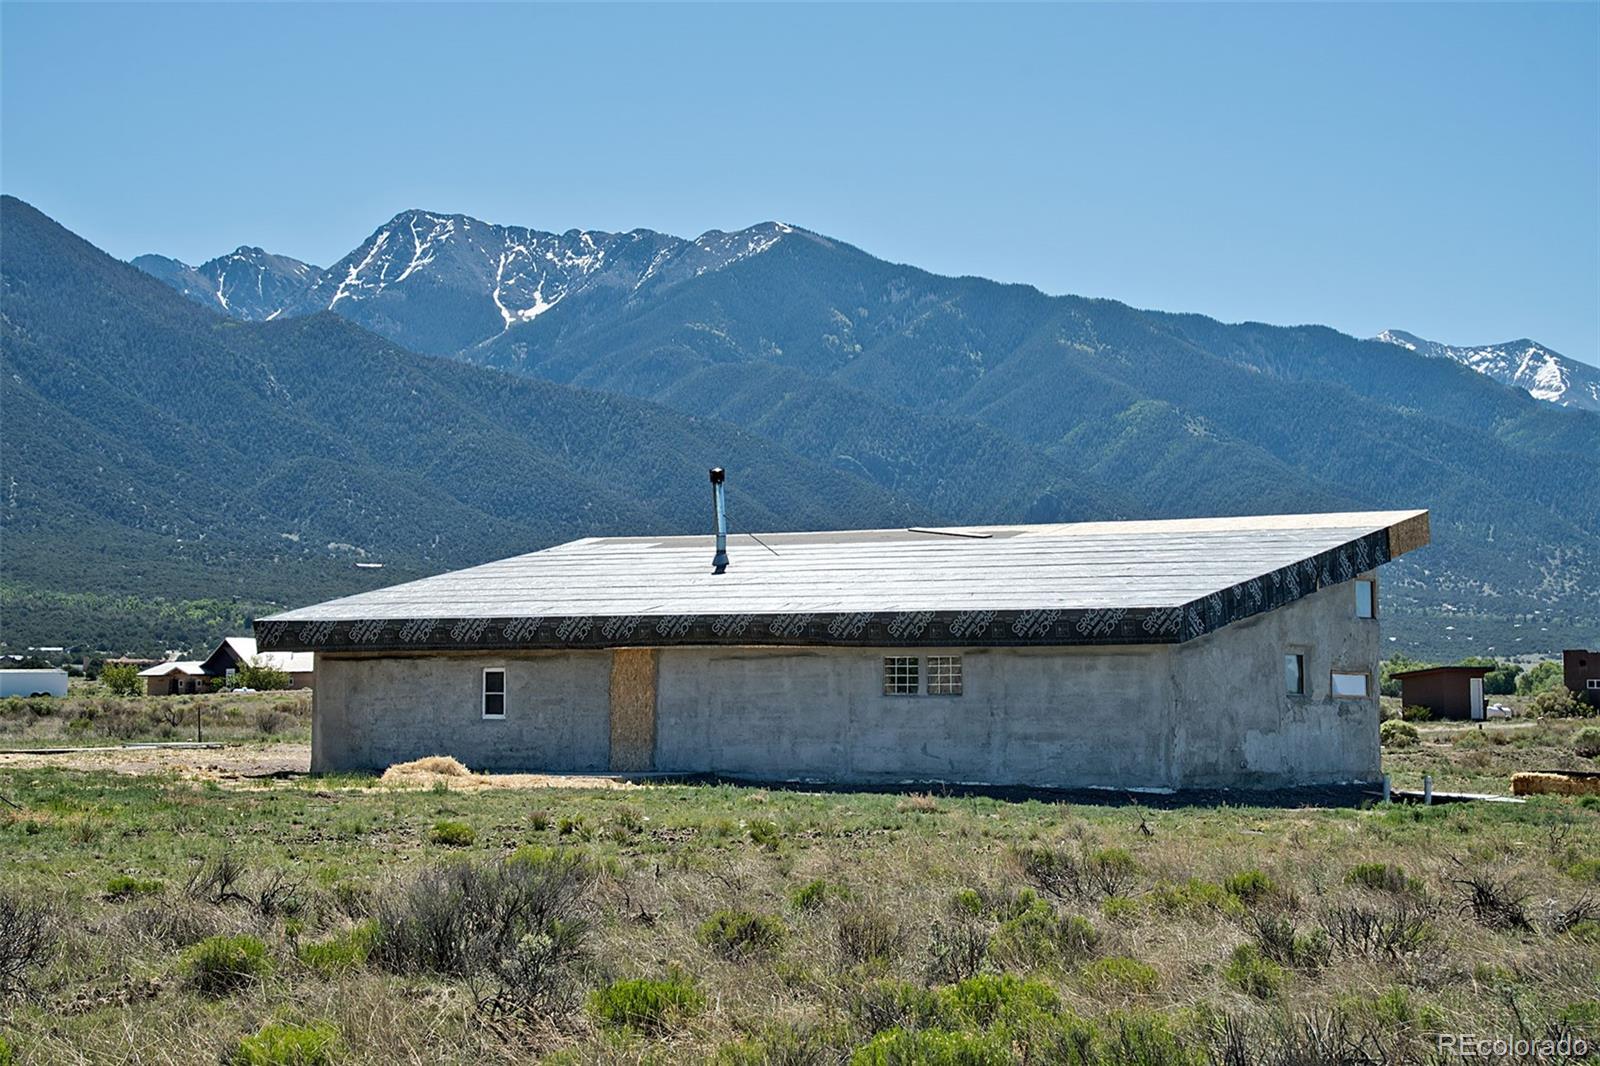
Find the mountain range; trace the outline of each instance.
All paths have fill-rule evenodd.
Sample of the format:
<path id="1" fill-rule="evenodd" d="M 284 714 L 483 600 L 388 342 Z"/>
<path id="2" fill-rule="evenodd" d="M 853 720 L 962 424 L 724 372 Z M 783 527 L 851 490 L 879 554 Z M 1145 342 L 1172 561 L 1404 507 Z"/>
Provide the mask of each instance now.
<path id="1" fill-rule="evenodd" d="M 1453 346 L 1427 340 L 1400 330 L 1385 330 L 1375 338 L 1430 357 L 1451 359 L 1506 385 L 1524 390 L 1537 399 L 1568 407 L 1600 412 L 1600 369 L 1578 362 L 1526 338 L 1499 344 L 1472 346 Z"/>
<path id="2" fill-rule="evenodd" d="M 312 600 L 592 534 L 703 530 L 706 466 L 726 465 L 738 529 L 1022 521 L 1428 506 L 1434 510 L 1434 545 L 1386 573 L 1385 614 L 1390 647 L 1428 655 L 1545 652 L 1600 634 L 1600 417 L 1535 400 L 1453 361 L 1320 328 L 1230 324 L 897 266 L 800 227 L 774 223 L 688 240 L 648 231 L 546 233 L 420 210 L 401 213 L 326 271 L 250 248 L 193 269 L 141 256 L 138 269 L 110 258 L 17 200 L 0 206 L 6 253 L 0 264 L 7 419 L 3 638 L 11 644 L 202 642 L 259 608 Z"/>

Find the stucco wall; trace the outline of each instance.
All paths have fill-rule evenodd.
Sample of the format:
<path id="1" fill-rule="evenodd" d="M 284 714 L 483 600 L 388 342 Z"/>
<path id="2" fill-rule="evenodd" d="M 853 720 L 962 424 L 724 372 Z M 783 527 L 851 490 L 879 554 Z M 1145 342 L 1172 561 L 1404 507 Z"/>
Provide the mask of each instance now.
<path id="1" fill-rule="evenodd" d="M 314 703 L 312 770 L 318 772 L 346 769 L 382 769 L 394 763 L 435 754 L 454 755 L 473 770 L 603 771 L 608 769 L 610 652 L 542 652 L 486 655 L 422 655 L 411 657 L 346 657 L 319 653 Z M 482 670 L 495 667 L 506 668 L 506 716 L 502 721 L 481 717 Z"/>
<path id="2" fill-rule="evenodd" d="M 1379 622 L 1356 618 L 1353 581 L 1325 588 L 1283 608 L 1242 621 L 1173 649 L 1175 786 L 1184 787 L 1258 787 L 1374 780 L 1380 777 L 1378 676 Z M 1331 673 L 1368 672 L 1368 699 L 1334 699 L 1331 694 Z M 1287 695 L 1283 656 L 1292 651 L 1305 655 L 1306 695 Z"/>
<path id="3" fill-rule="evenodd" d="M 738 776 L 878 782 L 924 781 L 999 782 L 1038 785 L 1164 785 L 1167 779 L 1169 686 L 1166 648 L 1103 649 L 951 649 L 963 656 L 964 692 L 961 696 L 883 696 L 882 655 L 907 652 L 852 649 L 670 649 L 662 653 L 658 676 L 657 769 L 673 771 L 707 770 Z"/>
<path id="4" fill-rule="evenodd" d="M 882 695 L 882 656 L 910 652 L 867 649 L 666 648 L 655 657 L 654 771 L 711 772 L 756 778 L 878 782 L 945 781 L 1068 787 L 1259 787 L 1375 779 L 1378 771 L 1377 622 L 1354 618 L 1354 590 L 1347 582 L 1184 645 L 1061 649 L 938 649 L 963 655 L 964 695 L 890 697 Z M 572 771 L 642 768 L 638 752 L 618 762 L 612 751 L 613 652 L 585 651 L 518 655 L 318 656 L 313 768 L 374 768 L 429 754 L 453 754 L 474 769 Z M 506 721 L 484 721 L 480 713 L 481 670 L 496 665 L 507 667 Z M 1371 698 L 1332 700 L 1329 677 L 1333 669 L 1369 672 Z M 1282 656 L 1297 649 L 1306 656 L 1307 695 L 1286 695 Z"/>

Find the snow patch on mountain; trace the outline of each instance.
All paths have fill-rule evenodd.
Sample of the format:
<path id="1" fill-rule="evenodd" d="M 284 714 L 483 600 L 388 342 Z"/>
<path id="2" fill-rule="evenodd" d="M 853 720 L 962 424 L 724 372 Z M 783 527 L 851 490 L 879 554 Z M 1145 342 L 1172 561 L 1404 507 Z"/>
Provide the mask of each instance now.
<path id="1" fill-rule="evenodd" d="M 305 292 L 322 274 L 318 268 L 295 259 L 269 253 L 258 247 L 242 246 L 234 251 L 195 267 L 167 257 L 146 255 L 134 258 L 133 265 L 161 279 L 191 299 L 234 317 L 249 321 L 271 320 L 279 316 Z"/>
<path id="2" fill-rule="evenodd" d="M 1401 330 L 1386 330 L 1374 338 L 1430 357 L 1451 359 L 1504 384 L 1525 390 L 1534 398 L 1562 406 L 1600 412 L 1600 370 L 1568 358 L 1532 340 L 1522 339 L 1493 345 L 1455 346 L 1427 340 Z"/>

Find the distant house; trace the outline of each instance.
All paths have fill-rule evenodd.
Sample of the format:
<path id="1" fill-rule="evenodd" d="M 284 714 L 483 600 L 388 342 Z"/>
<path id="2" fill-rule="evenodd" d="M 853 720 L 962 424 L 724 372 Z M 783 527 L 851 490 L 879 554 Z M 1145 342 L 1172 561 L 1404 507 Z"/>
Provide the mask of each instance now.
<path id="1" fill-rule="evenodd" d="M 207 659 L 194 661 L 168 661 L 141 671 L 139 676 L 145 678 L 147 695 L 173 695 L 210 691 L 213 679 L 227 679 L 245 664 L 271 667 L 289 674 L 291 688 L 311 688 L 315 683 L 314 654 L 302 652 L 258 652 L 255 637 L 225 637 Z"/>
<path id="2" fill-rule="evenodd" d="M 1600 707 L 1600 651 L 1578 650 L 1563 651 L 1564 684 L 1577 698 L 1585 700 L 1592 705 Z"/>
<path id="3" fill-rule="evenodd" d="M 749 779 L 909 784 L 935 782 L 1132 789 L 1268 787 L 1378 779 L 1379 566 L 1429 542 L 1427 511 L 766 534 L 729 558 L 725 536 L 598 537 L 257 620 L 259 647 L 316 653 L 313 770 L 376 768 L 431 754 L 455 755 L 473 769 L 701 773 Z"/>
<path id="4" fill-rule="evenodd" d="M 258 652 L 255 637 L 224 637 L 211 655 L 200 664 L 206 675 L 214 677 L 224 677 L 246 664 L 270 667 L 289 674 L 291 688 L 313 688 L 315 683 L 314 654 L 307 652 Z"/>
<path id="5" fill-rule="evenodd" d="M 209 691 L 208 679 L 199 661 L 167 661 L 140 671 L 138 676 L 144 679 L 147 695 L 166 695 L 189 694 Z"/>
<path id="6" fill-rule="evenodd" d="M 1400 681 L 1402 706 L 1406 708 L 1420 707 L 1427 708 L 1433 718 L 1482 720 L 1485 716 L 1484 679 L 1493 667 L 1479 666 L 1439 666 L 1401 672 L 1391 675 Z"/>

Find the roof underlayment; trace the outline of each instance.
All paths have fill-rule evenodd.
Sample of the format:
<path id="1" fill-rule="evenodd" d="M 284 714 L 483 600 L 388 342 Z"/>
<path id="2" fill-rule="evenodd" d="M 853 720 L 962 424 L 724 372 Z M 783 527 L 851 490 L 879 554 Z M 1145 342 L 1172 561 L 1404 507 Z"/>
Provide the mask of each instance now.
<path id="1" fill-rule="evenodd" d="M 1366 572 L 1429 541 L 1427 511 L 1400 511 L 1011 526 L 785 533 L 733 538 L 726 574 L 711 573 L 712 536 L 593 538 L 275 615 L 254 624 L 260 649 L 278 651 L 453 650 L 730 644 L 885 646 L 1059 645 L 1181 642 Z"/>

